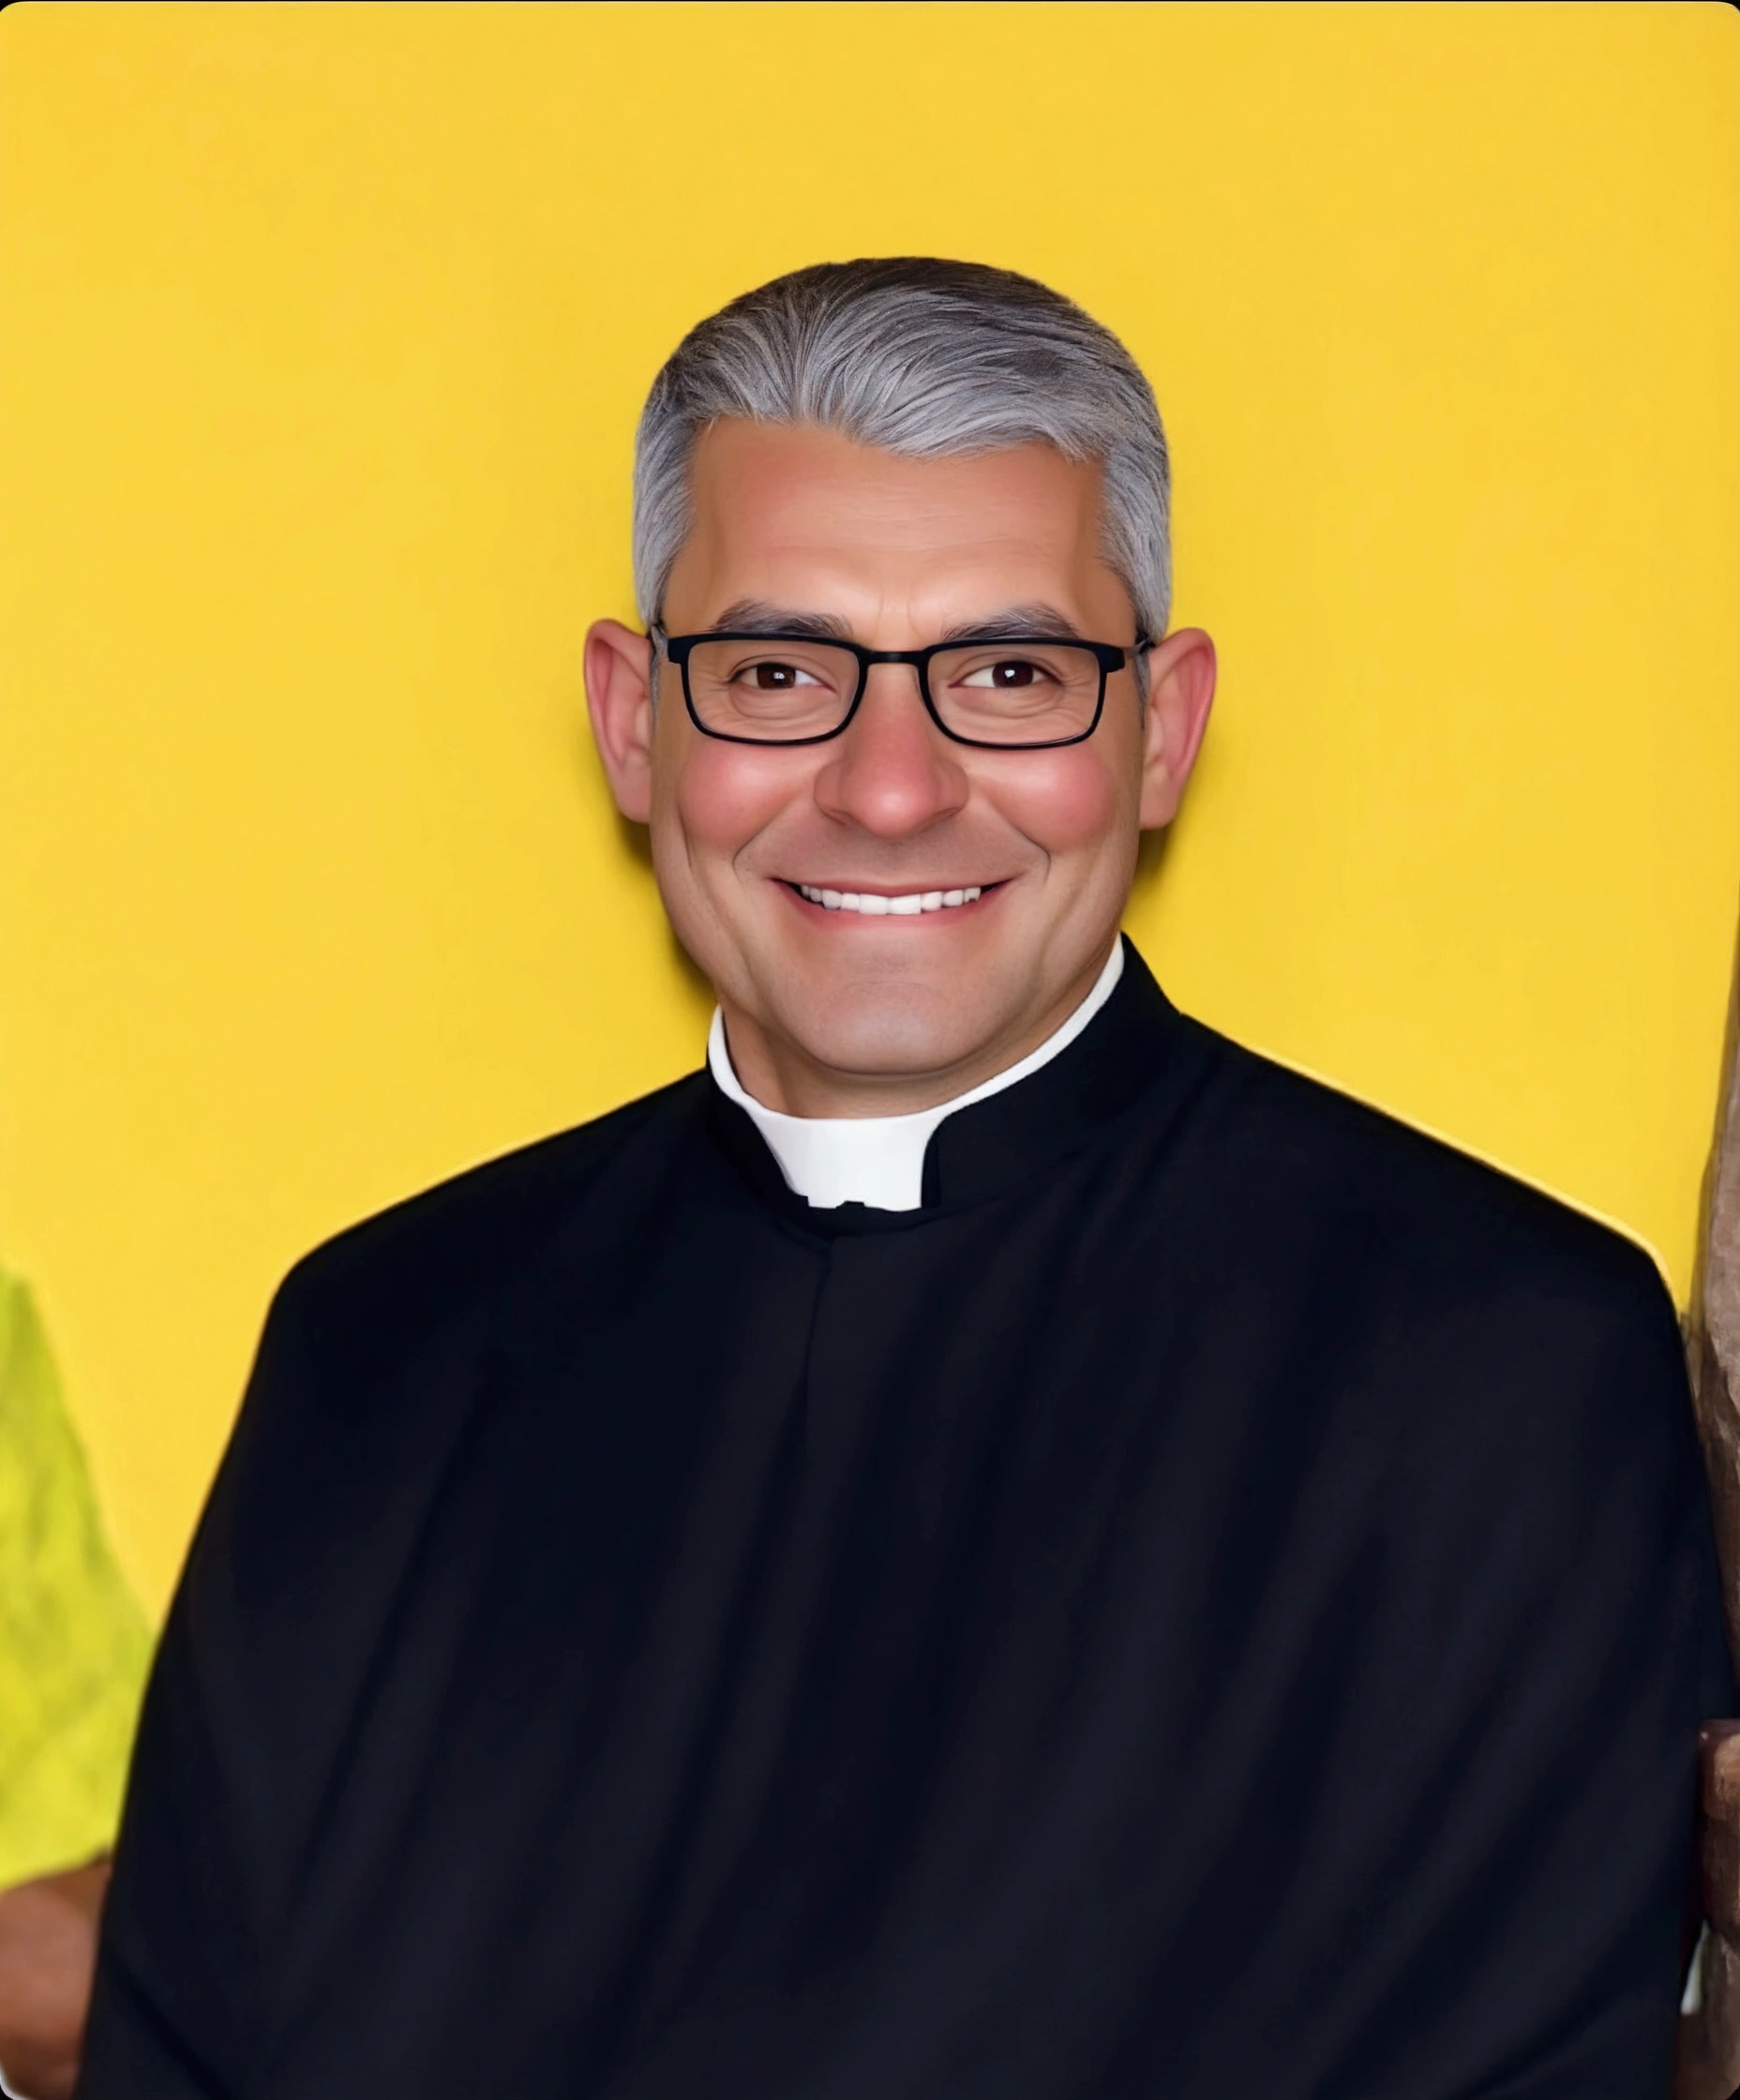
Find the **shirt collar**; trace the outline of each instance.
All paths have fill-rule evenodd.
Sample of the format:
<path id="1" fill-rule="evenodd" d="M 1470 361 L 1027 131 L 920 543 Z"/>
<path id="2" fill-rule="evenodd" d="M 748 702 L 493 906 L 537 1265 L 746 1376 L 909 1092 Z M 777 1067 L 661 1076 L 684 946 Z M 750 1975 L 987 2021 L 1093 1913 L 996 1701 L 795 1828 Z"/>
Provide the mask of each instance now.
<path id="1" fill-rule="evenodd" d="M 718 1089 L 750 1118 L 777 1163 L 788 1186 L 816 1209 L 832 1209 L 851 1202 L 892 1213 L 917 1210 L 923 1203 L 924 1163 L 931 1139 L 947 1118 L 1021 1082 L 1055 1058 L 1082 1034 L 1111 997 L 1124 969 L 1124 943 L 1117 940 L 1093 987 L 1065 1022 L 1026 1058 L 970 1090 L 926 1110 L 895 1117 L 848 1119 L 798 1118 L 769 1109 L 744 1091 L 730 1062 L 721 1012 L 715 1010 L 709 1037 L 708 1064 Z"/>

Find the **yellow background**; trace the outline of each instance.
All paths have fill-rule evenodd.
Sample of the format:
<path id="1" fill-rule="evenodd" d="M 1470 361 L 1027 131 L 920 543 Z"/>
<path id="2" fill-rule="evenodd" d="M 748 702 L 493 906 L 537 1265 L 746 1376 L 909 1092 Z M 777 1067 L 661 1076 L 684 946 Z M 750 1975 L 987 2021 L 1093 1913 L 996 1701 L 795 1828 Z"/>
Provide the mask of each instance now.
<path id="1" fill-rule="evenodd" d="M 1740 880 L 1740 17 L 1721 6 L 16 6 L 0 18 L 0 1255 L 35 1281 L 128 1567 L 160 1608 L 233 1410 L 267 1294 L 294 1255 L 345 1222 L 457 1168 L 652 1087 L 698 1060 L 706 1002 L 675 958 L 646 867 L 611 815 L 584 736 L 578 643 L 590 615 L 626 613 L 631 426 L 653 370 L 687 323 L 755 281 L 817 258 L 927 250 L 1012 264 L 1065 289 L 1120 332 L 1154 378 L 1177 455 L 1178 615 L 1220 638 L 1223 697 L 1191 808 L 1132 905 L 1131 927 L 1186 1007 L 1625 1223 L 1687 1287 Z"/>

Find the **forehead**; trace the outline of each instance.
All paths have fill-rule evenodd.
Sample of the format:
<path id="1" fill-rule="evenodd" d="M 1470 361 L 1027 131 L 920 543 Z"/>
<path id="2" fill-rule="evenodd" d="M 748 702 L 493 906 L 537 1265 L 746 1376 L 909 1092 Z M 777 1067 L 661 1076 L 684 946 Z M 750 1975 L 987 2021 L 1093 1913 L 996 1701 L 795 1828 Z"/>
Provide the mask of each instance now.
<path id="1" fill-rule="evenodd" d="M 879 608 L 957 612 L 969 598 L 1003 603 L 1051 601 L 1082 617 L 1113 617 L 1128 601 L 1100 551 L 1101 471 L 1095 463 L 1072 462 L 1047 444 L 1032 443 L 970 457 L 918 459 L 896 457 L 813 427 L 768 426 L 730 418 L 712 425 L 698 442 L 693 464 L 691 532 L 672 572 L 668 601 L 671 614 L 704 619 L 740 598 L 850 612 L 862 601 Z"/>

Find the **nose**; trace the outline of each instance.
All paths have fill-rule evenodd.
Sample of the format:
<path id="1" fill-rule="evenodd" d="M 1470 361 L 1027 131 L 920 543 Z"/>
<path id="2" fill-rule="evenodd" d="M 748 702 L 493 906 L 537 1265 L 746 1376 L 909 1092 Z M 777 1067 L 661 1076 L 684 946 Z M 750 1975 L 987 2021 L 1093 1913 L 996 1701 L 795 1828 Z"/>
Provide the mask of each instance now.
<path id="1" fill-rule="evenodd" d="M 953 746 L 938 731 L 924 706 L 913 667 L 880 664 L 870 668 L 866 688 L 849 727 L 830 747 L 831 758 L 817 779 L 817 800 L 827 814 L 851 822 L 877 836 L 892 840 L 912 835 L 962 808 L 968 795 L 968 779 Z"/>

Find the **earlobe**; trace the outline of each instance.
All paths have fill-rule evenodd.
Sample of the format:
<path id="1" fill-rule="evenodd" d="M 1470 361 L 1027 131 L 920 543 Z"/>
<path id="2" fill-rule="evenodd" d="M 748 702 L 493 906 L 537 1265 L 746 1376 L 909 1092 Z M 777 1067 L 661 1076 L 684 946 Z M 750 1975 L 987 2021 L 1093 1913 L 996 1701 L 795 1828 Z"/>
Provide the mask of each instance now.
<path id="1" fill-rule="evenodd" d="M 589 712 L 599 754 L 618 808 L 631 821 L 644 823 L 650 820 L 652 798 L 652 712 L 651 690 L 652 644 L 648 638 L 613 620 L 600 620 L 589 629 L 584 645 L 584 671 Z"/>
<path id="2" fill-rule="evenodd" d="M 1140 823 L 1144 830 L 1160 829 L 1173 820 L 1195 761 L 1214 698 L 1217 669 L 1213 640 L 1201 629 L 1179 629 L 1169 635 L 1150 654 Z"/>

